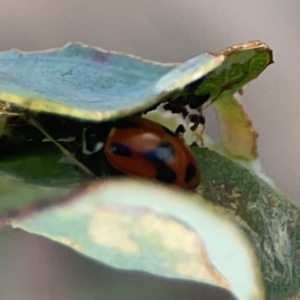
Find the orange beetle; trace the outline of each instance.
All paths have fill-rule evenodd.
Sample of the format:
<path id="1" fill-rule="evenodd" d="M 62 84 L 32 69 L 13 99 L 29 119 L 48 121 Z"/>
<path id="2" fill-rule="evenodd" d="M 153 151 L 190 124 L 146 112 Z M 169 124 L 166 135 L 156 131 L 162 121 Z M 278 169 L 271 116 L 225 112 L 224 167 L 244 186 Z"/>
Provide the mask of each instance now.
<path id="1" fill-rule="evenodd" d="M 149 120 L 143 119 L 137 116 L 134 116 L 117 121 L 111 131 L 104 145 L 104 154 L 109 163 L 116 169 L 123 173 L 142 177 L 151 178 L 167 183 L 177 185 L 187 189 L 192 189 L 198 186 L 200 179 L 200 174 L 198 166 L 190 150 L 178 136 L 166 128 Z"/>

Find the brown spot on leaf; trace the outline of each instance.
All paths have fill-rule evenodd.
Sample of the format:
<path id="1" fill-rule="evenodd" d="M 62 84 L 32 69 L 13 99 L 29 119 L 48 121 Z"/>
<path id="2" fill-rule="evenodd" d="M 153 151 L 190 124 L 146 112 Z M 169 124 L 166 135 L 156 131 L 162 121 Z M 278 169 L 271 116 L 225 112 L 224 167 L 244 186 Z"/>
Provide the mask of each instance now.
<path id="1" fill-rule="evenodd" d="M 273 199 L 270 199 L 268 200 L 269 206 L 270 207 L 272 208 L 275 207 L 275 201 Z"/>

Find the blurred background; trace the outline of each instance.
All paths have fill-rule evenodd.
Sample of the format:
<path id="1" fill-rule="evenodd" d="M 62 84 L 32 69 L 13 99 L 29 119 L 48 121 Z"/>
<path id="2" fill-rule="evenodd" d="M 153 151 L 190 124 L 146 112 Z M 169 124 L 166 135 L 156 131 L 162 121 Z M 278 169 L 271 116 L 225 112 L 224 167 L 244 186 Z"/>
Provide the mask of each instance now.
<path id="1" fill-rule="evenodd" d="M 300 110 L 300 86 L 298 82 L 300 38 L 299 0 L 226 0 L 184 0 L 151 0 L 146 1 L 132 0 L 12 0 L 8 1 L 0 0 L 0 51 L 15 48 L 26 50 L 33 50 L 59 47 L 70 41 L 80 41 L 107 49 L 131 53 L 146 58 L 164 62 L 183 62 L 205 51 L 216 52 L 232 45 L 257 39 L 264 40 L 274 51 L 275 64 L 271 65 L 259 78 L 247 86 L 243 101 L 260 135 L 259 144 L 260 159 L 266 173 L 273 178 L 278 187 L 294 202 L 300 204 L 299 194 L 300 140 L 299 122 Z M 101 299 L 199 299 L 199 295 L 205 295 L 212 300 L 210 292 L 191 283 L 181 283 L 158 279 L 147 275 L 122 273 L 110 270 L 103 266 L 96 265 L 64 248 L 38 237 L 30 236 L 17 231 L 6 230 L 0 234 L 0 300 Z M 212 112 L 207 112 L 208 132 L 215 134 L 218 126 Z M 219 299 L 216 293 L 213 299 Z"/>

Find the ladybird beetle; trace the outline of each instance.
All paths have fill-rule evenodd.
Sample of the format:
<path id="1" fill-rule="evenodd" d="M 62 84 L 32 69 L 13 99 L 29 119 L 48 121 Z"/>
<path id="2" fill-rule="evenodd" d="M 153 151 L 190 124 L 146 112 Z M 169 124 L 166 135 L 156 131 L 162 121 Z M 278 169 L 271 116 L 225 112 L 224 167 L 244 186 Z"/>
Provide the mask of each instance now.
<path id="1" fill-rule="evenodd" d="M 200 173 L 196 162 L 190 150 L 178 136 L 166 128 L 149 120 L 141 118 L 137 116 L 127 118 L 117 121 L 112 128 L 104 145 L 104 154 L 109 163 L 116 169 L 126 174 L 156 179 L 163 182 L 177 185 L 189 189 L 197 187 L 200 181 Z"/>

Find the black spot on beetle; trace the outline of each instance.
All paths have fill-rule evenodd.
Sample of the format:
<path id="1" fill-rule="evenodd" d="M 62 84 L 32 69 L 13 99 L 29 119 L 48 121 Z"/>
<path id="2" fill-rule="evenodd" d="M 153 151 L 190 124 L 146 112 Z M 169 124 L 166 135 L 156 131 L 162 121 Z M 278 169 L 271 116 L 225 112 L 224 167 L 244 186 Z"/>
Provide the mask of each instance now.
<path id="1" fill-rule="evenodd" d="M 110 147 L 110 151 L 114 154 L 120 156 L 124 156 L 128 157 L 131 156 L 131 151 L 128 147 L 118 143 L 112 143 Z"/>
<path id="2" fill-rule="evenodd" d="M 188 183 L 189 182 L 195 177 L 196 173 L 196 169 L 194 165 L 190 163 L 189 165 L 188 163 L 188 165 L 185 172 L 185 183 Z"/>
<path id="3" fill-rule="evenodd" d="M 145 153 L 144 156 L 145 158 L 155 164 L 159 164 L 163 163 L 164 164 L 173 159 L 175 155 L 175 150 L 173 146 L 168 142 L 166 141 L 162 141 L 164 142 L 161 142 L 153 149 Z"/>
<path id="4" fill-rule="evenodd" d="M 177 177 L 176 173 L 168 166 L 164 164 L 160 164 L 156 166 L 157 173 L 156 178 L 158 180 L 167 183 L 174 183 Z"/>

